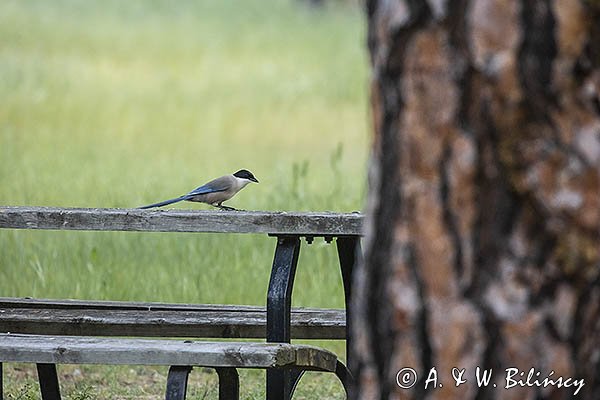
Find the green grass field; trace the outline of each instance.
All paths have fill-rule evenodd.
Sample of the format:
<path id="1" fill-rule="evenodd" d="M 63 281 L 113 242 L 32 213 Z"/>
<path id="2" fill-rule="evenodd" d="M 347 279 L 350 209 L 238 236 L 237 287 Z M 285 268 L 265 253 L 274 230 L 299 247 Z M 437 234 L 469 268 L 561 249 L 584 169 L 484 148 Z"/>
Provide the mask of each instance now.
<path id="1" fill-rule="evenodd" d="M 362 208 L 365 191 L 365 167 L 368 147 L 367 68 L 362 10 L 337 2 L 325 9 L 313 10 L 293 0 L 232 0 L 184 2 L 150 1 L 4 1 L 0 2 L 0 204 L 81 207 L 133 207 L 180 195 L 214 177 L 247 167 L 262 183 L 245 188 L 229 205 L 250 210 L 307 210 L 356 211 Z M 97 232 L 45 232 L 1 230 L 0 235 L 0 296 L 249 304 L 264 305 L 275 240 L 266 236 Z M 302 249 L 294 294 L 295 306 L 343 307 L 342 290 L 335 247 L 318 240 Z M 210 207 L 187 203 L 175 207 L 205 209 Z M 22 387 L 11 387 L 11 396 L 28 392 Z M 254 398 L 263 388 L 258 386 L 245 395 Z"/>

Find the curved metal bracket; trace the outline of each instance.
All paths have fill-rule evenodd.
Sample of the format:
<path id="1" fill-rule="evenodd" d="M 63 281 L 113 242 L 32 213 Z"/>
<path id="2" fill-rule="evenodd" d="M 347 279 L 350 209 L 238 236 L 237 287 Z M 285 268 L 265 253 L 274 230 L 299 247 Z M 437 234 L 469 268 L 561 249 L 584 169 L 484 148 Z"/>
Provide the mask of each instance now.
<path id="1" fill-rule="evenodd" d="M 349 370 L 342 362 L 338 360 L 336 366 L 335 374 L 341 382 L 343 386 L 346 393 L 347 399 L 349 396 L 349 390 L 350 386 L 354 381 L 352 374 Z"/>
<path id="2" fill-rule="evenodd" d="M 302 377 L 306 371 L 307 370 L 297 369 L 296 370 L 292 370 L 290 374 L 290 391 L 288 395 L 289 400 L 290 399 L 292 398 L 298 384 Z"/>
<path id="3" fill-rule="evenodd" d="M 301 245 L 300 238 L 296 236 L 282 236 L 277 238 L 277 242 L 267 296 L 267 342 L 289 343 L 291 339 L 291 302 L 294 279 Z M 285 400 L 289 398 L 291 383 L 290 370 L 270 369 L 267 372 L 267 400 Z"/>
<path id="4" fill-rule="evenodd" d="M 351 373 L 349 370 L 339 359 L 336 363 L 336 367 L 335 374 L 342 384 L 346 394 L 347 399 L 349 396 L 349 392 L 350 386 L 353 382 L 353 378 Z M 291 381 L 289 396 L 288 398 L 292 398 L 295 391 L 298 385 L 306 370 L 292 370 L 291 373 L 290 383 Z"/>
<path id="5" fill-rule="evenodd" d="M 186 396 L 188 377 L 192 369 L 192 366 L 171 366 L 168 373 L 166 394 L 165 396 L 166 400 L 185 400 Z"/>

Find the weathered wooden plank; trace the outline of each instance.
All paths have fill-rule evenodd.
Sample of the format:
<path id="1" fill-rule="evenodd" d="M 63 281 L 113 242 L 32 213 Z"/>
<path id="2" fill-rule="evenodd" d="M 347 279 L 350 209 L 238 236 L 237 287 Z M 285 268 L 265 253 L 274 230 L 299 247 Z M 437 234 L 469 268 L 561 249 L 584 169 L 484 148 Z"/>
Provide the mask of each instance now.
<path id="1" fill-rule="evenodd" d="M 24 298 L 0 298 L 0 332 L 43 334 L 162 337 L 180 337 L 265 338 L 266 315 L 265 307 L 253 306 L 141 302 L 36 299 Z M 345 310 L 336 309 L 292 308 L 292 337 L 298 339 L 345 339 Z"/>
<path id="2" fill-rule="evenodd" d="M 182 365 L 214 367 L 268 368 L 297 366 L 313 370 L 334 371 L 337 359 L 333 353 L 312 346 L 272 343 L 258 343 L 210 342 L 170 340 L 122 339 L 34 335 L 0 334 L 0 362 L 18 362 L 72 364 L 118 364 L 141 365 Z"/>
<path id="3" fill-rule="evenodd" d="M 32 308 L 41 309 L 45 308 L 58 309 L 101 309 L 116 310 L 169 311 L 208 311 L 212 310 L 235 311 L 257 311 L 264 310 L 264 307 L 257 306 L 239 305 L 201 304 L 172 303 L 152 302 L 119 301 L 105 300 L 56 299 L 45 299 L 24 297 L 20 298 L 14 297 L 0 297 L 0 307 L 5 308 Z"/>
<path id="4" fill-rule="evenodd" d="M 41 309 L 45 308 L 58 309 L 92 309 L 125 310 L 160 311 L 232 311 L 239 312 L 244 311 L 265 312 L 265 306 L 237 305 L 205 304 L 171 303 L 99 300 L 61 299 L 46 299 L 22 297 L 0 297 L 0 308 L 30 308 Z M 328 309 L 297 307 L 292 308 L 292 313 L 316 313 L 314 312 L 339 313 L 344 310 L 336 309 Z"/>
<path id="5" fill-rule="evenodd" d="M 236 211 L 151 210 L 129 209 L 54 208 L 42 207 L 22 207 L 0 206 L 0 228 L 68 230 L 127 231 L 184 232 L 244 233 L 261 233 L 282 235 L 327 236 L 361 235 L 362 215 L 358 213 L 341 213 Z"/>
<path id="6" fill-rule="evenodd" d="M 177 310 L 151 310 L 85 309 L 11 308 L 0 307 L 0 332 L 61 335 L 102 336 L 178 337 L 219 338 L 266 338 L 266 314 L 264 309 L 237 311 L 227 311 L 216 308 L 201 311 Z M 296 310 L 292 315 L 292 337 L 298 339 L 345 339 L 345 314 L 343 310 Z"/>

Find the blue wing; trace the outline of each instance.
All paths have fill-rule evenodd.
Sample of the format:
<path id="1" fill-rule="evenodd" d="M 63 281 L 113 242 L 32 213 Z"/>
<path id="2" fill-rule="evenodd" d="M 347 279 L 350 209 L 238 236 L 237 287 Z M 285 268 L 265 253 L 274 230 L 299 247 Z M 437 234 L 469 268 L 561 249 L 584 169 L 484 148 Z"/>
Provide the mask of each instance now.
<path id="1" fill-rule="evenodd" d="M 227 179 L 218 178 L 203 185 L 195 189 L 187 194 L 186 197 L 191 197 L 199 195 L 225 191 L 231 187 L 231 182 Z"/>

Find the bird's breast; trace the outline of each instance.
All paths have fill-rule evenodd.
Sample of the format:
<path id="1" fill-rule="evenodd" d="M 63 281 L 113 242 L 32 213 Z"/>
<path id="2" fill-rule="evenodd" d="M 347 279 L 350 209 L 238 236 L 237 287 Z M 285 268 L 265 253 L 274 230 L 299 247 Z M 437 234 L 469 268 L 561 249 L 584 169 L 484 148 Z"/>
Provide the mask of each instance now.
<path id="1" fill-rule="evenodd" d="M 190 201 L 200 202 L 209 204 L 213 204 L 223 202 L 231 198 L 234 193 L 228 190 L 227 191 L 217 192 L 199 195 L 192 197 Z"/>

